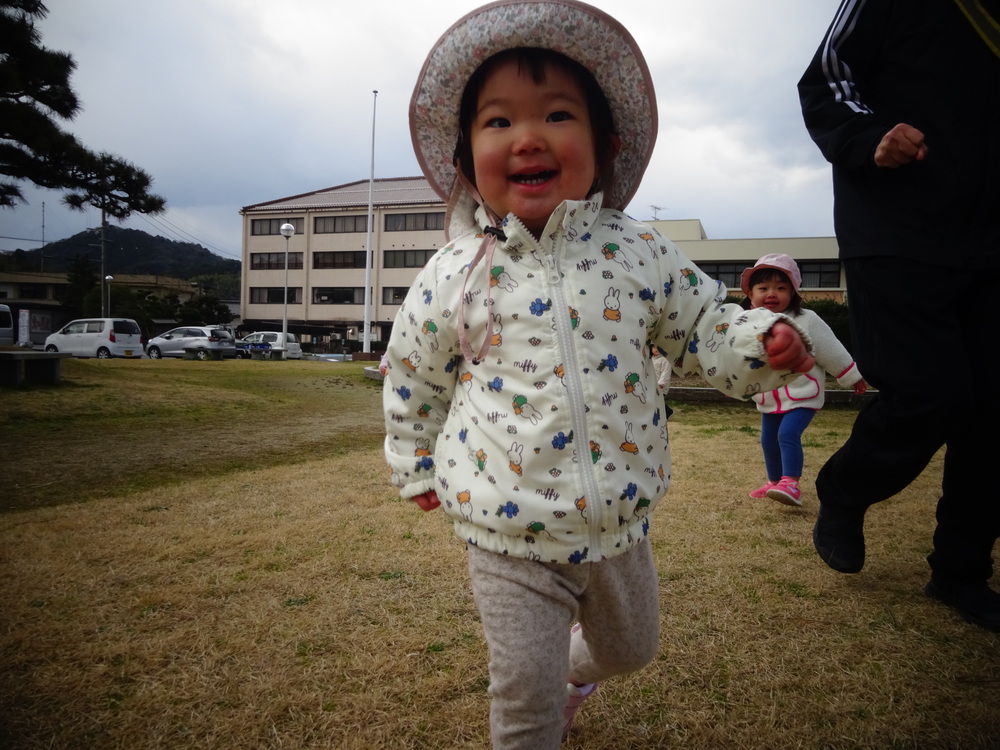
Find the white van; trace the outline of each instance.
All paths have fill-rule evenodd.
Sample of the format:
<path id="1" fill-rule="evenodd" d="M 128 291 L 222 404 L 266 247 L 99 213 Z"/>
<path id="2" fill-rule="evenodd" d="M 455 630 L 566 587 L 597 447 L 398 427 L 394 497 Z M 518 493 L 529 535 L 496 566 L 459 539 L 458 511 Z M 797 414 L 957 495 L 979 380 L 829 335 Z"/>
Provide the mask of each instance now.
<path id="1" fill-rule="evenodd" d="M 16 339 L 15 330 L 15 323 L 9 306 L 5 304 L 0 304 L 0 348 L 11 347 L 14 345 Z"/>
<path id="2" fill-rule="evenodd" d="M 46 339 L 44 347 L 46 352 L 66 352 L 78 357 L 116 358 L 141 358 L 143 354 L 140 329 L 135 320 L 120 318 L 93 318 L 72 321 L 60 330 L 49 335 Z"/>

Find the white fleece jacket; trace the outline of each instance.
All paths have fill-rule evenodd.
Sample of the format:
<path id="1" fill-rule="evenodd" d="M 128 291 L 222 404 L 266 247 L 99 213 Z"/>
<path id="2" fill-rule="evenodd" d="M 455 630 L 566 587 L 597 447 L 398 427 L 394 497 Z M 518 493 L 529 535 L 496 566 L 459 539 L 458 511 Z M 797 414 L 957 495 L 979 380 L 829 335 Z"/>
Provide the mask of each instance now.
<path id="1" fill-rule="evenodd" d="M 851 355 L 837 338 L 831 328 L 813 311 L 804 308 L 799 315 L 793 316 L 794 321 L 807 332 L 812 342 L 817 364 L 808 372 L 791 382 L 776 389 L 759 393 L 752 397 L 759 412 L 766 413 L 782 413 L 798 408 L 821 409 L 825 402 L 825 381 L 827 372 L 834 376 L 841 387 L 849 388 L 863 378 Z"/>

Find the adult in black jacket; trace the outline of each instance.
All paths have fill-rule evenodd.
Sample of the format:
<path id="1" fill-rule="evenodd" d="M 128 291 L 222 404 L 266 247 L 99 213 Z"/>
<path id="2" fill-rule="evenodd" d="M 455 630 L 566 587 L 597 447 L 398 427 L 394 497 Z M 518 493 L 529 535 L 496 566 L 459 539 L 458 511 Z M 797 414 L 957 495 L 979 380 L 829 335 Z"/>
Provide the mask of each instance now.
<path id="1" fill-rule="evenodd" d="M 835 230 L 846 274 L 855 358 L 869 383 L 880 391 L 856 419 L 850 438 L 821 469 L 816 482 L 821 505 L 813 536 L 817 552 L 833 569 L 850 574 L 860 571 L 865 561 L 864 518 L 868 507 L 905 489 L 943 445 L 946 449 L 927 593 L 983 627 L 1000 631 L 1000 594 L 990 588 L 993 547 L 1000 533 L 1000 485 L 989 471 L 1000 444 L 1000 395 L 993 386 L 1000 372 L 996 293 L 1000 262 L 1000 47 L 978 31 L 967 15 L 985 11 L 997 19 L 1000 0 L 845 0 L 798 86 L 806 127 L 833 168 Z"/>

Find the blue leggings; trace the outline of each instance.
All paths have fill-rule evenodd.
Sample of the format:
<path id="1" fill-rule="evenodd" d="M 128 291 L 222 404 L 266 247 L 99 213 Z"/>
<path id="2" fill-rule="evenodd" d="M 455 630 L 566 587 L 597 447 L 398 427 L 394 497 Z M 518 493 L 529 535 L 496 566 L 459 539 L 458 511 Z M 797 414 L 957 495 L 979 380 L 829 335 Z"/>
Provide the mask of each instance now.
<path id="1" fill-rule="evenodd" d="M 799 408 L 783 413 L 763 413 L 761 421 L 761 441 L 768 480 L 778 482 L 784 476 L 801 477 L 804 463 L 801 436 L 815 415 L 815 409 Z"/>

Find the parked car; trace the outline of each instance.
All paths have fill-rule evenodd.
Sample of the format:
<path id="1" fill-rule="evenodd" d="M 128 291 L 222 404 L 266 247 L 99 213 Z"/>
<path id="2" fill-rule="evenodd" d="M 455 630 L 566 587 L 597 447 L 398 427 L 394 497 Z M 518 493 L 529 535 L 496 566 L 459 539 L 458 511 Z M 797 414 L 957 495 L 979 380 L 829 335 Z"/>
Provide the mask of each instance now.
<path id="1" fill-rule="evenodd" d="M 278 332 L 254 332 L 236 341 L 237 351 L 236 356 L 242 358 L 250 358 L 250 349 L 259 348 L 284 349 L 286 359 L 302 359 L 302 349 L 296 335 L 291 333 L 285 334 Z M 287 340 L 282 337 L 287 335 Z"/>
<path id="2" fill-rule="evenodd" d="M 135 320 L 123 318 L 92 318 L 74 320 L 60 330 L 49 335 L 45 341 L 44 350 L 48 352 L 66 352 L 78 357 L 115 358 L 142 358 L 142 339 L 141 330 Z"/>
<path id="3" fill-rule="evenodd" d="M 170 330 L 149 340 L 146 346 L 146 355 L 153 360 L 165 357 L 183 357 L 186 349 L 196 349 L 198 358 L 205 359 L 209 357 L 211 351 L 222 351 L 223 357 L 236 357 L 236 347 L 234 337 L 226 329 L 206 326 L 182 326 Z"/>
<path id="4" fill-rule="evenodd" d="M 8 305 L 4 304 L 0 304 L 0 348 L 11 347 L 14 345 L 16 339 L 14 318 Z"/>

